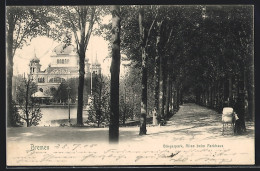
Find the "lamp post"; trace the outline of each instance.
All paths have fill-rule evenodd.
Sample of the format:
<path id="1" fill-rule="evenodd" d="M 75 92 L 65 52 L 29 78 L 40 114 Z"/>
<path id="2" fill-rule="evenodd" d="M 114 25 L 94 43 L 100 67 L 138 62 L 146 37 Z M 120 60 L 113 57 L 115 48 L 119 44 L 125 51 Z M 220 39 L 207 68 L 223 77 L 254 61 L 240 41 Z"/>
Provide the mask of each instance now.
<path id="1" fill-rule="evenodd" d="M 69 127 L 71 125 L 70 116 L 70 95 L 69 97 L 71 88 L 69 86 L 67 87 L 68 95 L 68 113 L 69 111 L 68 115 L 69 113 L 68 119 L 69 123 Z"/>

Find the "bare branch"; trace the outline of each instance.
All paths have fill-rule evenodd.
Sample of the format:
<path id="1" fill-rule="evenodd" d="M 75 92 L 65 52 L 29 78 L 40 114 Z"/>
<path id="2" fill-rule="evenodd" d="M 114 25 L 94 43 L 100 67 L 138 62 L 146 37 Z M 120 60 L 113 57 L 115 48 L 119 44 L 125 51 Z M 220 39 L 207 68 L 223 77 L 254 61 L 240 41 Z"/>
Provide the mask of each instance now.
<path id="1" fill-rule="evenodd" d="M 173 27 L 171 30 L 167 41 L 166 44 L 168 44 L 171 38 L 173 30 Z"/>
<path id="2" fill-rule="evenodd" d="M 78 26 L 81 30 L 81 25 L 80 12 L 78 5 L 76 8 L 75 6 L 75 9 L 79 17 L 78 18 Z"/>
<path id="3" fill-rule="evenodd" d="M 95 22 L 94 16 L 95 17 L 96 8 L 94 7 L 92 7 L 91 20 L 90 18 L 89 24 L 88 31 L 84 41 L 85 45 L 85 51 L 86 49 L 88 44 L 92 31 L 93 26 Z"/>
<path id="4" fill-rule="evenodd" d="M 83 20 L 86 19 L 86 16 L 88 12 L 89 8 L 89 6 L 85 6 L 80 8 L 82 9 L 78 12 L 80 13 L 79 17 L 80 17 L 82 22 L 81 23 L 81 29 L 85 29 L 86 28 L 82 26 L 86 24 L 86 21 Z M 86 10 L 83 10 L 84 7 Z"/>
<path id="5" fill-rule="evenodd" d="M 156 13 L 156 15 L 148 31 L 146 42 L 146 45 L 144 46 L 147 46 L 149 37 L 150 37 L 150 34 L 154 24 L 157 19 L 158 13 Z"/>
<path id="6" fill-rule="evenodd" d="M 76 44 L 79 44 L 80 43 L 77 35 L 77 31 L 76 33 L 77 30 L 71 17 L 71 14 L 68 8 L 69 7 L 66 7 L 69 15 L 69 19 L 71 23 L 73 28 L 72 27 L 74 35 L 74 36 L 76 40 Z M 77 47 L 78 47 L 78 46 L 77 45 Z M 78 51 L 78 48 L 77 49 Z"/>
<path id="7" fill-rule="evenodd" d="M 144 10 L 143 6 L 140 6 L 139 11 L 139 21 L 138 19 L 139 23 L 139 29 L 141 41 L 141 44 L 144 45 L 144 41 L 143 43 L 144 39 L 144 29 L 143 24 Z"/>
<path id="8" fill-rule="evenodd" d="M 33 17 L 32 19 L 29 23 L 28 25 L 27 23 L 27 25 L 24 32 L 21 37 L 18 43 L 18 36 L 17 38 L 15 46 L 13 50 L 13 53 L 14 55 L 17 49 L 20 45 L 24 38 L 27 34 L 28 33 L 30 32 L 28 31 L 32 29 L 31 24 L 33 20 Z"/>

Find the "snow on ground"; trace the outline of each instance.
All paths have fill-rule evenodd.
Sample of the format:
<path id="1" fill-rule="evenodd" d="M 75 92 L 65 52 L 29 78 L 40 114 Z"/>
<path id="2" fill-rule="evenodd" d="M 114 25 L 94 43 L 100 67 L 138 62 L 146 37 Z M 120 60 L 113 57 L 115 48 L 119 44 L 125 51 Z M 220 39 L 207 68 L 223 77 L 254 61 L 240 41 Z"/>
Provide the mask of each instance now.
<path id="1" fill-rule="evenodd" d="M 166 126 L 157 126 L 147 125 L 147 135 L 141 136 L 138 135 L 139 127 L 135 126 L 131 127 L 120 127 L 120 131 L 119 144 L 115 145 L 108 144 L 108 128 L 66 127 L 42 127 L 20 128 L 7 128 L 7 159 L 9 165 L 91 165 L 154 165 L 203 165 L 212 164 L 216 165 L 243 164 L 254 164 L 254 125 L 251 121 L 246 123 L 247 131 L 245 135 L 236 136 L 232 135 L 231 131 L 227 131 L 227 135 L 222 136 L 222 131 L 221 114 L 217 114 L 216 112 L 206 108 L 192 104 L 184 104 L 180 109 L 168 122 Z M 48 146 L 48 150 L 35 150 L 33 146 Z"/>

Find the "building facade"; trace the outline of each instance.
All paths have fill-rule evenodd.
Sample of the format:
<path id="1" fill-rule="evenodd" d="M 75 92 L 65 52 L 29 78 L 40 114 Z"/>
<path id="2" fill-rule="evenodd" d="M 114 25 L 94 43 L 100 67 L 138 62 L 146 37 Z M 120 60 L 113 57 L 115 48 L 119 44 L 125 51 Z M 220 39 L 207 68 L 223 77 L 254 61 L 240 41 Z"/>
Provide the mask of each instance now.
<path id="1" fill-rule="evenodd" d="M 30 75 L 31 77 L 38 87 L 38 91 L 45 92 L 48 90 L 53 88 L 57 89 L 61 83 L 71 78 L 78 78 L 79 74 L 79 58 L 75 47 L 71 45 L 66 47 L 65 48 L 63 45 L 59 45 L 53 49 L 51 56 L 51 62 L 46 69 L 42 71 L 41 68 L 40 60 L 38 59 L 36 55 L 31 59 L 29 65 L 30 71 Z M 85 61 L 85 77 L 90 74 L 90 72 L 97 74 L 101 74 L 101 69 L 100 65 L 97 61 L 91 65 L 88 58 L 86 58 Z"/>

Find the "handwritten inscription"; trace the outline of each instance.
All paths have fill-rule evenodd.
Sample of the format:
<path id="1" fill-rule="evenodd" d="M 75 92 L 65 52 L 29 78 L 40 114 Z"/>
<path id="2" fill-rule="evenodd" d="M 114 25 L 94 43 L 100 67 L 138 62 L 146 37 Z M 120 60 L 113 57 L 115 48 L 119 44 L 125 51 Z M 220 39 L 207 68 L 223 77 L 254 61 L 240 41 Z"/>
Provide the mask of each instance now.
<path id="1" fill-rule="evenodd" d="M 72 165 L 78 165 L 82 164 L 87 165 L 96 165 L 101 163 L 107 165 L 128 164 L 126 165 L 145 164 L 183 164 L 200 164 L 204 163 L 225 164 L 232 163 L 232 156 L 241 155 L 239 156 L 248 155 L 247 153 L 236 153 L 229 150 L 231 149 L 225 149 L 223 145 L 213 144 L 169 144 L 171 145 L 163 144 L 162 148 L 152 149 L 139 149 L 130 148 L 126 147 L 122 148 L 107 146 L 104 148 L 98 144 L 84 144 L 76 143 L 74 144 L 54 144 L 51 146 L 49 146 L 30 144 L 30 148 L 26 149 L 26 154 L 22 156 L 18 155 L 13 158 L 19 166 L 19 164 L 27 165 L 25 164 L 36 165 L 46 164 L 53 165 L 65 164 Z M 77 163 L 70 163 L 71 160 Z"/>

